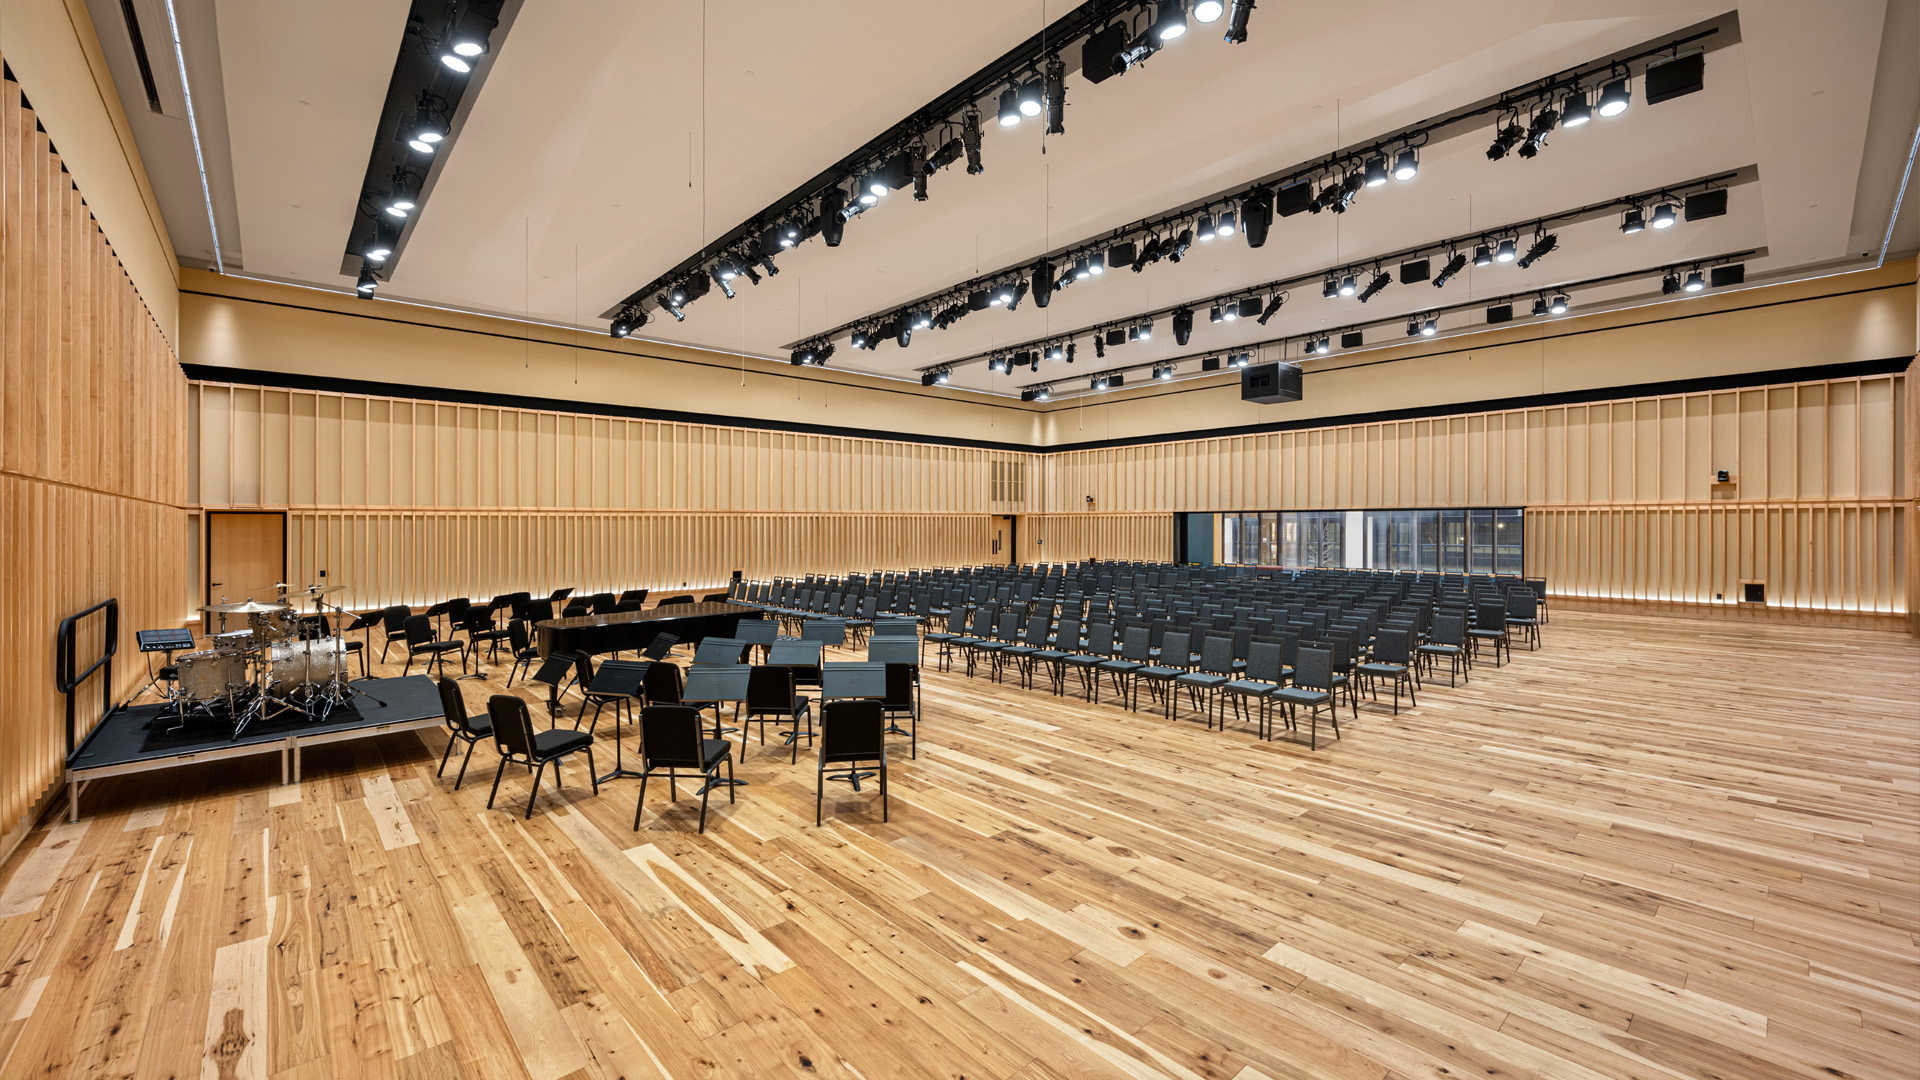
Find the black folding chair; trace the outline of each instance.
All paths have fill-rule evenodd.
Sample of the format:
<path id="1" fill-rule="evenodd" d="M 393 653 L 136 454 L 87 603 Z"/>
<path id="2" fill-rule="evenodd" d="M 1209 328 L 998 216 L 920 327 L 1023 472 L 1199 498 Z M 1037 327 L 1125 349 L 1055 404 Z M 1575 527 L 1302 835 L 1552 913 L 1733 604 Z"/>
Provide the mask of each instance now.
<path id="1" fill-rule="evenodd" d="M 493 729 L 491 717 L 486 713 L 470 715 L 465 712 L 464 699 L 457 680 L 442 678 L 437 681 L 445 723 L 449 733 L 449 740 L 436 776 L 442 776 L 452 749 L 457 742 L 464 741 L 468 744 L 453 790 L 458 790 L 463 780 L 474 749 L 478 742 L 492 736 Z"/>
<path id="2" fill-rule="evenodd" d="M 533 772 L 526 814 L 529 819 L 537 796 L 540 776 L 549 763 L 554 764 L 556 785 L 560 785 L 559 760 L 579 750 L 586 754 L 590 780 L 597 796 L 598 780 L 593 761 L 592 736 L 587 732 L 550 730 L 535 732 L 526 700 L 515 695 L 495 694 L 489 700 L 489 712 L 496 744 L 501 759 L 487 806 L 492 808 L 507 762 L 525 763 Z"/>
<path id="3" fill-rule="evenodd" d="M 641 711 L 643 771 L 633 828 L 637 832 L 642 817 L 647 779 L 657 772 L 665 771 L 669 780 L 670 801 L 677 801 L 677 773 L 683 769 L 706 778 L 698 793 L 701 797 L 700 832 L 704 832 L 711 789 L 721 783 L 719 768 L 723 761 L 727 767 L 727 787 L 730 803 L 734 801 L 733 769 L 730 744 L 725 739 L 705 739 L 699 709 L 681 705 L 647 705 Z"/>
<path id="4" fill-rule="evenodd" d="M 846 764 L 852 767 L 846 773 L 832 775 L 832 779 L 846 779 L 858 792 L 860 778 L 874 773 L 861 771 L 858 767 L 861 763 L 877 762 L 884 821 L 889 820 L 887 763 L 884 740 L 885 719 L 882 702 L 870 699 L 842 699 L 824 702 L 822 708 L 819 759 L 816 787 L 816 826 L 823 824 L 824 781 L 829 778 L 828 764 Z"/>

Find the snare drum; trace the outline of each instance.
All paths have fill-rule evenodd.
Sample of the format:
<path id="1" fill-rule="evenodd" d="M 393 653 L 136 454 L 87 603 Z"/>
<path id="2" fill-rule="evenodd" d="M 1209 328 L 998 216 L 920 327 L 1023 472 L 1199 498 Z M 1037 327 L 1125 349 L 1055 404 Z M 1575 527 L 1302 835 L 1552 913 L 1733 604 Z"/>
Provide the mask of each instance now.
<path id="1" fill-rule="evenodd" d="M 268 682 L 273 693 L 283 694 L 327 681 L 337 673 L 344 676 L 347 671 L 345 651 L 335 639 L 324 638 L 319 640 L 290 642 L 271 646 L 268 662 Z"/>
<path id="2" fill-rule="evenodd" d="M 182 693 L 188 700 L 198 704 L 206 704 L 246 686 L 246 669 L 244 653 L 232 650 L 217 649 L 197 651 L 184 654 L 178 659 L 178 684 Z"/>

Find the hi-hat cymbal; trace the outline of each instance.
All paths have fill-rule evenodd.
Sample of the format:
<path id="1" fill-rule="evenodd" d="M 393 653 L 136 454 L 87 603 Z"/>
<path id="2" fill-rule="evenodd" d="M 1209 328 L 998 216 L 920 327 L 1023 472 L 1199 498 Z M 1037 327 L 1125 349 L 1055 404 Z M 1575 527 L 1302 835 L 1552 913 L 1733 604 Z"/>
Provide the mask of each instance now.
<path id="1" fill-rule="evenodd" d="M 345 590 L 345 585 L 326 585 L 328 586 L 316 585 L 309 586 L 301 590 L 311 596 L 328 595 Z"/>
<path id="2" fill-rule="evenodd" d="M 204 606 L 198 609 L 200 612 L 227 614 L 247 614 L 289 610 L 293 606 L 284 602 L 273 602 L 265 603 L 249 600 L 248 601 Z"/>

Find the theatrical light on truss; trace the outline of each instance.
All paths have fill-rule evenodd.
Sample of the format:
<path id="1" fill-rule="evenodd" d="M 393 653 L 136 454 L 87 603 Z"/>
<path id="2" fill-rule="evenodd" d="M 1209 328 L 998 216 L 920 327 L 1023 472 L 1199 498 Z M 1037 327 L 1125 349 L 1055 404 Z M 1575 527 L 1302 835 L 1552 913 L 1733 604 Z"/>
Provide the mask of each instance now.
<path id="1" fill-rule="evenodd" d="M 1704 276 L 1700 270 L 1695 269 L 1688 274 L 1683 287 L 1684 291 L 1690 293 L 1698 292 L 1704 289 L 1705 285 Z"/>
<path id="2" fill-rule="evenodd" d="M 1013 291 L 1006 305 L 1009 311 L 1016 310 L 1018 305 L 1025 297 L 1030 289 L 1026 280 L 1022 279 L 1014 286 Z"/>
<path id="3" fill-rule="evenodd" d="M 1063 360 L 1065 357 L 1065 346 L 1061 343 L 1055 343 L 1046 348 L 1046 359 L 1053 361 Z"/>
<path id="4" fill-rule="evenodd" d="M 1669 270 L 1663 277 L 1662 284 L 1662 295 L 1672 295 L 1681 292 L 1681 282 L 1677 272 Z"/>
<path id="5" fill-rule="evenodd" d="M 1354 276 L 1350 274 L 1342 278 L 1338 287 L 1338 294 L 1343 297 L 1353 297 L 1357 291 L 1357 287 Z"/>
<path id="6" fill-rule="evenodd" d="M 1406 332 L 1408 337 L 1419 336 L 1422 324 L 1417 318 L 1409 319 Z"/>
<path id="7" fill-rule="evenodd" d="M 1047 134 L 1064 134 L 1065 81 L 1065 62 L 1057 55 L 1048 60 L 1045 69 L 1045 101 L 1048 117 Z"/>
<path id="8" fill-rule="evenodd" d="M 932 327 L 932 319 L 929 311 L 924 310 L 910 314 L 908 318 L 909 323 L 913 329 L 926 329 Z"/>
<path id="9" fill-rule="evenodd" d="M 1437 332 L 1437 317 L 1430 317 L 1422 323 L 1420 331 L 1421 335 L 1429 337 L 1434 336 Z"/>
<path id="10" fill-rule="evenodd" d="M 1222 0 L 1199 0 L 1194 5 L 1192 12 L 1193 18 L 1200 23 L 1209 24 L 1218 20 L 1224 12 L 1225 6 Z"/>
<path id="11" fill-rule="evenodd" d="M 1551 107 L 1546 107 L 1536 114 L 1529 128 L 1525 142 L 1517 149 L 1518 156 L 1524 159 L 1532 159 L 1545 145 L 1545 138 L 1558 123 L 1559 113 Z"/>
<path id="12" fill-rule="evenodd" d="M 404 219 L 416 208 L 415 193 L 412 176 L 405 168 L 396 169 L 391 181 L 390 193 L 385 197 L 384 210 L 390 216 L 397 219 Z"/>
<path id="13" fill-rule="evenodd" d="M 988 366 L 990 371 L 997 373 L 1006 373 L 1010 371 L 1011 364 L 1009 359 L 1004 356 L 995 356 L 990 359 Z"/>
<path id="14" fill-rule="evenodd" d="M 1553 233 L 1537 235 L 1529 250 L 1518 262 L 1518 266 L 1523 269 L 1529 268 L 1540 258 L 1552 252 L 1557 246 L 1557 234 Z"/>
<path id="15" fill-rule="evenodd" d="M 1323 298 L 1330 299 L 1337 296 L 1339 284 L 1335 278 L 1330 276 L 1323 281 Z"/>
<path id="16" fill-rule="evenodd" d="M 444 140 L 447 128 L 434 117 L 431 95 L 423 94 L 417 107 L 415 118 L 407 130 L 406 141 L 412 150 L 422 153 L 433 153 L 439 143 Z"/>
<path id="17" fill-rule="evenodd" d="M 1651 224 L 1654 229 L 1665 229 L 1671 227 L 1677 220 L 1676 209 L 1672 203 L 1664 202 L 1656 205 L 1653 214 Z"/>
<path id="18" fill-rule="evenodd" d="M 1171 42 L 1184 35 L 1187 30 L 1185 7 L 1184 0 L 1162 0 L 1154 27 L 1154 34 L 1163 43 Z"/>
<path id="19" fill-rule="evenodd" d="M 1499 129 L 1494 140 L 1487 150 L 1487 159 L 1496 161 L 1502 159 L 1526 138 L 1526 133 L 1517 123 L 1510 121 Z"/>
<path id="20" fill-rule="evenodd" d="M 1264 326 L 1280 309 L 1286 300 L 1286 293 L 1277 293 L 1269 299 L 1257 320 L 1258 324 Z"/>
<path id="21" fill-rule="evenodd" d="M 359 273 L 356 290 L 361 298 L 372 298 L 379 282 L 371 266 L 363 265 Z"/>
<path id="22" fill-rule="evenodd" d="M 1568 296 L 1564 294 L 1555 294 L 1549 302 L 1549 311 L 1555 315 L 1565 314 L 1570 309 L 1570 301 Z"/>
<path id="23" fill-rule="evenodd" d="M 1076 280 L 1086 280 L 1091 274 L 1091 269 L 1087 259 L 1083 258 L 1076 261 L 1073 270 L 1073 278 Z"/>
<path id="24" fill-rule="evenodd" d="M 1244 43 L 1247 39 L 1247 30 L 1250 14 L 1255 5 L 1253 0 L 1233 0 L 1232 13 L 1230 17 L 1228 30 L 1224 36 L 1224 40 L 1231 44 Z"/>
<path id="25" fill-rule="evenodd" d="M 969 109 L 964 116 L 961 136 L 967 162 L 967 171 L 969 175 L 978 175 L 984 171 L 981 155 L 982 133 L 980 112 L 976 109 Z"/>
<path id="26" fill-rule="evenodd" d="M 1026 81 L 1019 87 L 1017 97 L 1018 109 L 1022 116 L 1028 118 L 1037 117 L 1043 111 L 1043 89 L 1041 81 L 1037 78 Z"/>
<path id="27" fill-rule="evenodd" d="M 1212 241 L 1217 235 L 1214 220 L 1211 215 L 1202 215 L 1196 229 L 1196 239 L 1203 243 Z"/>
<path id="28" fill-rule="evenodd" d="M 1105 255 L 1101 252 L 1096 252 L 1088 256 L 1087 260 L 1089 273 L 1093 276 L 1100 276 L 1104 274 L 1106 268 L 1105 263 Z"/>
<path id="29" fill-rule="evenodd" d="M 1194 313 L 1191 308 L 1183 306 L 1174 311 L 1171 317 L 1174 338 L 1177 345 L 1184 347 L 1190 339 L 1193 327 Z M 1212 321 L 1220 322 L 1220 309 L 1216 306 L 1212 312 Z"/>
<path id="30" fill-rule="evenodd" d="M 398 226 L 384 221 L 376 220 L 374 224 L 374 235 L 368 246 L 363 252 L 363 259 L 374 264 L 382 263 L 391 256 L 394 244 L 397 240 Z"/>
<path id="31" fill-rule="evenodd" d="M 1376 154 L 1367 159 L 1364 167 L 1365 185 L 1370 188 L 1382 186 L 1387 182 L 1388 175 L 1386 158 L 1382 155 Z"/>
<path id="32" fill-rule="evenodd" d="M 1174 366 L 1171 364 L 1164 364 L 1160 365 L 1156 365 L 1153 370 L 1153 378 L 1158 381 L 1168 381 L 1172 379 L 1174 374 Z"/>
<path id="33" fill-rule="evenodd" d="M 1620 230 L 1623 234 L 1629 235 L 1641 232 L 1647 227 L 1643 210 L 1637 206 L 1628 208 L 1623 214 Z"/>
<path id="34" fill-rule="evenodd" d="M 1494 254 L 1494 261 L 1502 263 L 1514 262 L 1517 257 L 1517 245 L 1515 240 L 1511 237 L 1500 240 Z"/>
<path id="35" fill-rule="evenodd" d="M 1231 211 L 1227 211 L 1221 215 L 1216 227 L 1219 235 L 1224 236 L 1232 236 L 1236 230 L 1235 214 Z"/>
<path id="36" fill-rule="evenodd" d="M 1017 88 L 1010 86 L 1000 94 L 998 108 L 998 120 L 1001 127 L 1010 127 L 1018 125 L 1021 119 Z"/>
<path id="37" fill-rule="evenodd" d="M 1130 334 L 1131 340 L 1142 341 L 1150 340 L 1153 332 L 1153 324 L 1150 320 L 1141 323 L 1133 327 Z"/>
<path id="38" fill-rule="evenodd" d="M 1378 271 L 1377 270 L 1357 299 L 1362 303 L 1366 303 L 1393 281 L 1391 273 Z"/>
<path id="39" fill-rule="evenodd" d="M 1584 91 L 1576 87 L 1575 92 L 1566 100 L 1561 120 L 1562 127 L 1569 128 L 1582 126 L 1592 119 L 1592 108 L 1588 101 Z"/>
<path id="40" fill-rule="evenodd" d="M 851 343 L 855 349 L 862 349 L 866 348 L 869 339 L 865 330 L 855 330 L 851 336 Z"/>
<path id="41" fill-rule="evenodd" d="M 1609 118 L 1619 115 L 1625 111 L 1630 103 L 1629 78 L 1624 76 L 1604 84 L 1598 100 L 1598 112 L 1600 116 Z"/>
<path id="42" fill-rule="evenodd" d="M 1406 181 L 1414 179 L 1418 172 L 1418 163 L 1416 148 L 1408 147 L 1400 151 L 1395 160 L 1392 174 L 1395 180 Z"/>
<path id="43" fill-rule="evenodd" d="M 1104 391 L 1108 389 L 1109 383 L 1108 377 L 1103 375 L 1093 377 L 1090 381 L 1090 388 L 1095 391 Z"/>
<path id="44" fill-rule="evenodd" d="M 1467 257 L 1457 252 L 1452 252 L 1440 273 L 1433 278 L 1432 283 L 1436 288 L 1443 287 L 1459 272 L 1464 268 L 1467 262 Z"/>
<path id="45" fill-rule="evenodd" d="M 1544 296 L 1537 296 L 1533 304 L 1532 313 L 1535 317 L 1546 315 L 1549 309 L 1547 301 Z"/>
<path id="46" fill-rule="evenodd" d="M 491 18 L 470 8 L 443 38 L 440 44 L 440 59 L 444 65 L 455 72 L 466 73 L 471 71 L 475 62 L 488 51 L 488 37 L 497 22 Z"/>
<path id="47" fill-rule="evenodd" d="M 1305 352 L 1316 355 L 1327 355 L 1330 351 L 1330 342 L 1328 337 L 1322 336 L 1307 340 Z"/>
<path id="48" fill-rule="evenodd" d="M 1472 263 L 1477 267 L 1484 267 L 1492 265 L 1494 259 L 1492 246 L 1484 242 L 1476 245 Z"/>
<path id="49" fill-rule="evenodd" d="M 657 295 L 656 300 L 659 307 L 670 314 L 678 321 L 684 321 L 685 316 L 681 306 L 684 302 L 684 294 L 676 290 L 675 295 L 664 293 Z"/>

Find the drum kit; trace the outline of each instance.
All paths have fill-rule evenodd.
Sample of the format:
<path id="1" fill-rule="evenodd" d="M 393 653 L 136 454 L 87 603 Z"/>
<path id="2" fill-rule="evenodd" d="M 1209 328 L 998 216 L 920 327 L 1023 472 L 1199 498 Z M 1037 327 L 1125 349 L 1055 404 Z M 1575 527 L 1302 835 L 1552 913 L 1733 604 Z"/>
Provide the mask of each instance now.
<path id="1" fill-rule="evenodd" d="M 207 605 L 198 610 L 219 617 L 211 648 L 183 653 L 177 660 L 177 678 L 165 696 L 177 718 L 176 731 L 193 718 L 232 723 L 232 738 L 238 739 L 251 723 L 291 712 L 303 715 L 307 722 L 324 722 L 335 708 L 347 703 L 355 692 L 348 684 L 347 648 L 336 624 L 326 636 L 318 633 L 325 610 L 342 611 L 322 599 L 345 588 L 340 585 L 291 586 L 283 583 L 274 586 L 284 599 L 265 602 L 250 600 Z M 246 626 L 228 629 L 229 619 L 243 619 Z M 303 616 L 296 607 L 314 607 L 313 615 Z"/>

